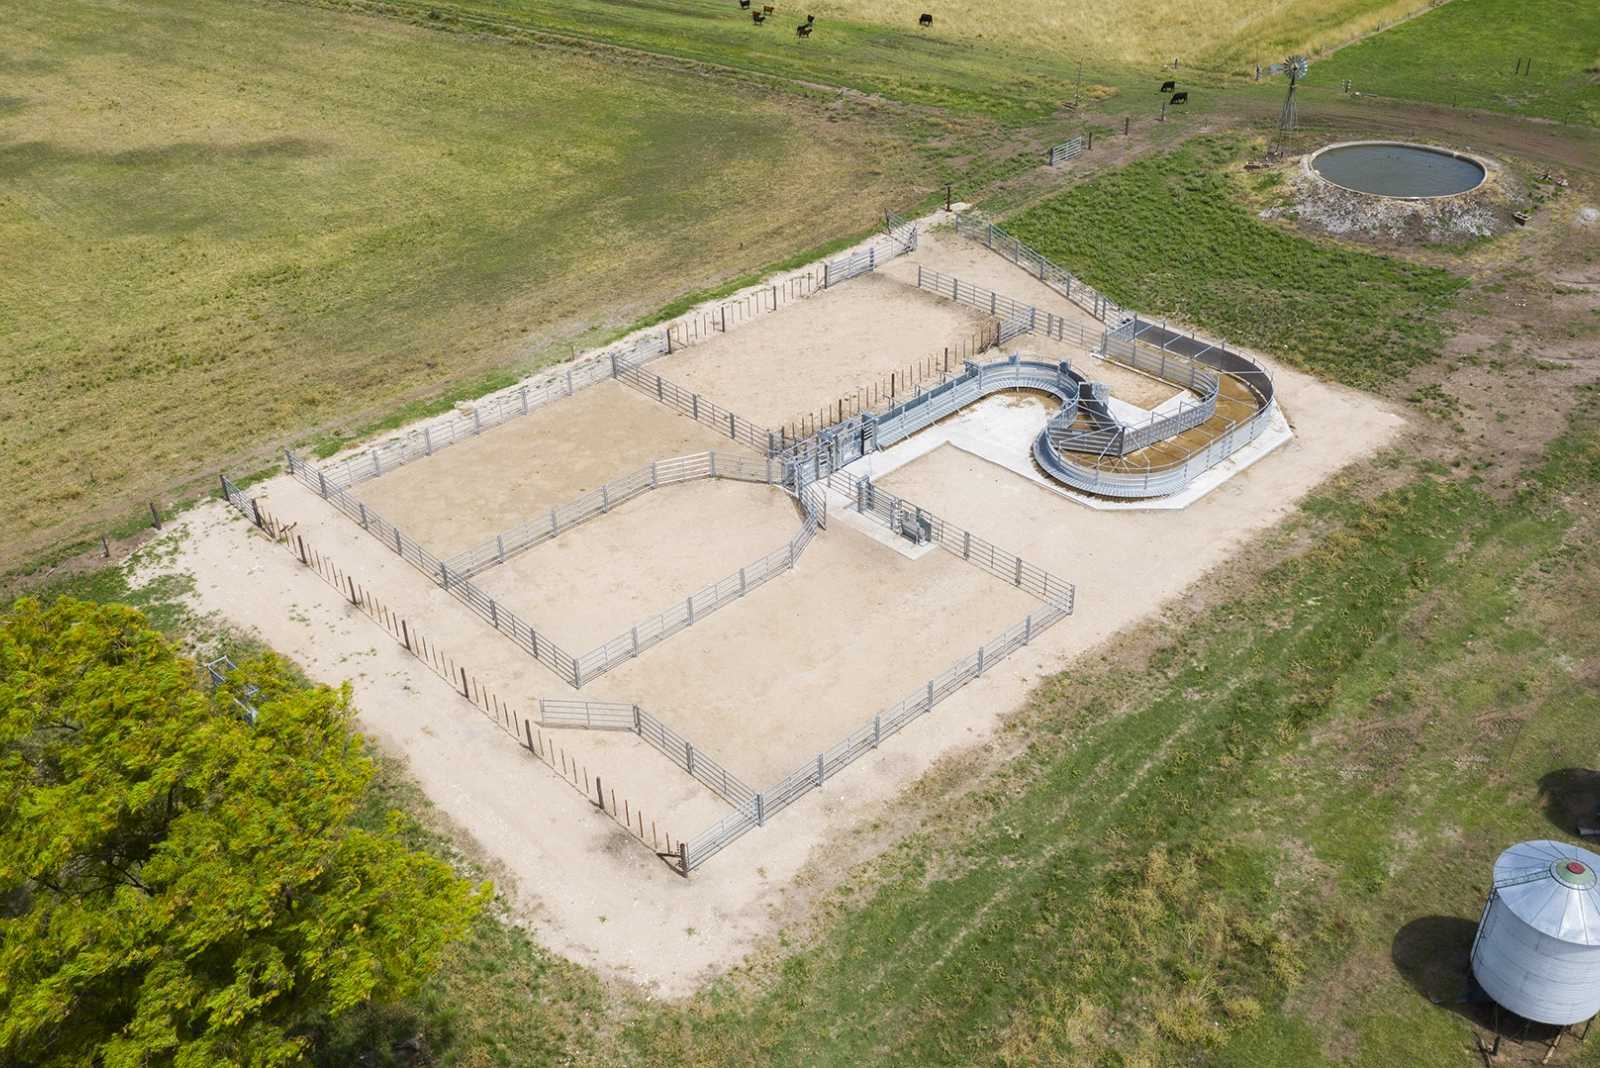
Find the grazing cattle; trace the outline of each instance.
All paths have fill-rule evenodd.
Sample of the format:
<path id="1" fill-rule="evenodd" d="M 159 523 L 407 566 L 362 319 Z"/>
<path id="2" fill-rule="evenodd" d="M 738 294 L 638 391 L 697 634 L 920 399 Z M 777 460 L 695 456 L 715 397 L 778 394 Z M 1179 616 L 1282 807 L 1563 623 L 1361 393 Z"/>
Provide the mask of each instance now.
<path id="1" fill-rule="evenodd" d="M 1175 92 L 1170 99 L 1169 103 L 1173 105 L 1186 104 L 1188 96 L 1188 91 Z"/>
<path id="2" fill-rule="evenodd" d="M 929 13 L 922 13 L 919 19 L 919 26 L 925 28 L 930 27 L 933 23 L 933 16 Z"/>
<path id="3" fill-rule="evenodd" d="M 814 24 L 815 20 L 814 15 L 807 14 L 806 21 L 808 25 Z"/>
<path id="4" fill-rule="evenodd" d="M 1163 82 L 1159 90 L 1158 91 L 1162 93 L 1169 93 L 1175 90 L 1175 81 L 1168 80 Z"/>
<path id="5" fill-rule="evenodd" d="M 797 26 L 796 31 L 798 38 L 808 38 L 812 31 L 813 27 L 811 23 L 805 23 Z"/>
<path id="6" fill-rule="evenodd" d="M 741 10 L 749 10 L 750 8 L 751 0 L 739 0 L 739 5 Z"/>
<path id="7" fill-rule="evenodd" d="M 764 23 L 766 16 L 763 12 L 757 11 L 752 11 L 751 13 L 753 22 L 758 25 Z"/>
<path id="8" fill-rule="evenodd" d="M 771 16 L 775 11 L 775 7 L 769 4 L 763 6 L 763 11 L 764 15 Z"/>

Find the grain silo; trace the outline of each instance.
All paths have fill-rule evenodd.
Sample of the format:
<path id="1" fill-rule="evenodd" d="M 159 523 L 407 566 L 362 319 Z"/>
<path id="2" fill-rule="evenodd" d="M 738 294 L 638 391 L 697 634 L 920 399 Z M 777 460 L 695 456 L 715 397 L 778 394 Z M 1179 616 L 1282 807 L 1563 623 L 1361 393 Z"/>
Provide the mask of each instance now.
<path id="1" fill-rule="evenodd" d="M 1600 1010 L 1600 855 L 1562 841 L 1541 840 L 1516 844 L 1501 854 L 1494 867 L 1494 885 L 1484 910 L 1471 953 L 1472 972 L 1479 985 L 1499 1005 L 1531 1021 L 1563 1027 L 1592 1019 Z"/>

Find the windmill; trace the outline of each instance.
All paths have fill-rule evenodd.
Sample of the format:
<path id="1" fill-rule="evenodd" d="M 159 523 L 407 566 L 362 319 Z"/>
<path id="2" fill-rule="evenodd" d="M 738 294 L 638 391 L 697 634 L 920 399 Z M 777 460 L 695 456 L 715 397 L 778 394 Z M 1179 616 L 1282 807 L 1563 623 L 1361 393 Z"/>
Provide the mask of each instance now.
<path id="1" fill-rule="evenodd" d="M 1296 130 L 1297 120 L 1295 100 L 1295 91 L 1299 80 L 1305 77 L 1309 66 L 1308 59 L 1302 55 L 1292 55 L 1281 65 L 1273 65 L 1272 71 L 1283 70 L 1288 74 L 1288 89 L 1280 116 L 1277 139 L 1274 148 L 1274 154 L 1281 155 L 1286 148 L 1288 139 Z"/>

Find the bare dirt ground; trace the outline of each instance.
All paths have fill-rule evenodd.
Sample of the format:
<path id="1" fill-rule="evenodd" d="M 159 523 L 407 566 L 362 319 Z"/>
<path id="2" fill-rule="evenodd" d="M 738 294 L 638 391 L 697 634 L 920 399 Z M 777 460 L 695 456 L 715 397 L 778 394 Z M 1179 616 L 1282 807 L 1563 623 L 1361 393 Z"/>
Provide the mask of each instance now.
<path id="1" fill-rule="evenodd" d="M 1097 336 L 1104 327 L 1097 319 L 1036 278 L 975 241 L 955 233 L 954 228 L 941 223 L 950 216 L 940 213 L 940 222 L 920 232 L 918 249 L 885 265 L 883 273 L 915 285 L 919 265 L 1053 313 Z M 1152 409 L 1182 391 L 1165 382 L 1101 359 L 1077 344 L 1031 335 L 1022 335 L 1005 344 L 1003 352 L 1052 362 L 1067 361 L 1110 387 L 1116 397 L 1142 408 Z"/>
<path id="2" fill-rule="evenodd" d="M 630 627 L 788 543 L 803 523 L 792 499 L 779 488 L 743 482 L 710 480 L 662 487 L 560 535 L 474 577 L 475 584 L 549 634 L 561 645 L 579 654 L 623 633 Z"/>
<path id="3" fill-rule="evenodd" d="M 1103 326 L 1098 320 L 1025 271 L 976 242 L 955 233 L 953 226 L 943 224 L 952 217 L 941 212 L 941 221 L 919 232 L 918 248 L 910 254 L 893 260 L 881 272 L 915 287 L 919 265 L 1010 298 L 1051 311 L 1098 335 Z"/>
<path id="4" fill-rule="evenodd" d="M 654 460 L 706 451 L 738 448 L 712 429 L 679 416 L 657 402 L 620 383 L 608 380 L 399 468 L 354 489 L 362 501 L 442 558 L 460 552 L 515 524 Z"/>
<path id="5" fill-rule="evenodd" d="M 325 681 L 353 680 L 363 727 L 386 749 L 402 757 L 434 803 L 503 864 L 502 888 L 541 941 L 607 975 L 678 995 L 732 965 L 771 932 L 836 844 L 888 818 L 899 791 L 943 756 L 960 764 L 1040 679 L 1158 609 L 1287 512 L 1301 496 L 1334 472 L 1391 442 L 1402 420 L 1373 399 L 1279 368 L 1278 393 L 1296 426 L 1296 439 L 1182 512 L 1093 512 L 1007 471 L 945 448 L 893 473 L 886 486 L 1079 585 L 1078 612 L 760 830 L 749 833 L 686 881 L 662 866 L 553 773 L 533 759 L 279 546 L 269 544 L 217 504 L 194 509 L 166 567 L 194 575 L 194 606 L 256 633 Z M 912 562 L 834 521 L 802 558 L 800 568 L 584 689 L 585 698 L 640 701 L 718 756 L 822 747 L 1028 611 L 1029 599 L 939 551 Z M 655 455 L 707 448 L 704 429 L 621 387 L 607 384 L 453 448 L 362 488 L 372 504 L 410 528 L 412 509 L 432 508 L 435 540 L 466 542 L 522 517 L 528 501 L 560 500 Z M 298 484 L 282 476 L 252 488 L 271 509 L 493 689 L 519 709 L 572 691 L 449 595 Z M 631 735 L 561 731 L 559 745 L 676 837 L 695 834 L 727 812 L 728 807 Z M 791 769 L 786 756 L 744 772 L 758 782 Z M 995 287 L 1024 297 L 1022 282 Z"/>
<path id="6" fill-rule="evenodd" d="M 855 278 L 651 364 L 649 369 L 682 387 L 698 392 L 759 425 L 775 427 L 869 385 L 884 375 L 976 336 L 990 320 L 979 311 L 933 297 L 880 272 Z"/>
<path id="7" fill-rule="evenodd" d="M 691 739 L 698 740 L 754 788 L 765 789 L 985 642 L 1042 607 L 1039 601 L 950 554 L 938 550 L 913 561 L 846 525 L 835 523 L 813 541 L 794 570 L 605 677 L 607 689 L 634 695 Z"/>

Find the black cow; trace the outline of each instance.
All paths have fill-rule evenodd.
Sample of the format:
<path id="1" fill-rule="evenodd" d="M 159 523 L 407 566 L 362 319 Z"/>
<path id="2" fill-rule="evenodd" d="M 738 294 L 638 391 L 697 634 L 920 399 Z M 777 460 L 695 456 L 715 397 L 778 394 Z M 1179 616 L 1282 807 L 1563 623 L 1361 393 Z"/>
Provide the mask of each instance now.
<path id="1" fill-rule="evenodd" d="M 929 13 L 922 13 L 919 19 L 919 26 L 925 28 L 930 27 L 933 23 L 933 16 Z"/>
<path id="2" fill-rule="evenodd" d="M 1169 103 L 1173 105 L 1186 104 L 1188 97 L 1188 91 L 1174 92 L 1170 99 Z"/>
<path id="3" fill-rule="evenodd" d="M 749 10 L 750 8 L 751 0 L 739 0 L 739 6 L 741 10 Z"/>
<path id="4" fill-rule="evenodd" d="M 798 38 L 808 38 L 812 32 L 813 26 L 810 22 L 797 25 L 796 32 Z"/>
<path id="5" fill-rule="evenodd" d="M 766 16 L 763 12 L 757 11 L 752 11 L 751 13 L 753 22 L 758 25 L 764 23 Z"/>
<path id="6" fill-rule="evenodd" d="M 1168 80 L 1163 82 L 1159 90 L 1158 91 L 1162 93 L 1169 93 L 1175 90 L 1175 81 L 1171 80 Z"/>

